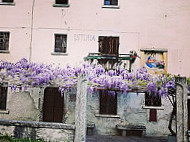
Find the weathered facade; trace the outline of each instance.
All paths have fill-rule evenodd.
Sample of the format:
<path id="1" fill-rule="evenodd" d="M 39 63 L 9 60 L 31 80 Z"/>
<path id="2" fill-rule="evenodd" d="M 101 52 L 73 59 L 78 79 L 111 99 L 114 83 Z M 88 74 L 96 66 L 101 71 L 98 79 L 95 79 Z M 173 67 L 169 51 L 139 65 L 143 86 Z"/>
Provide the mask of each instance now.
<path id="1" fill-rule="evenodd" d="M 122 124 L 138 126 L 146 126 L 146 131 L 145 136 L 166 136 L 170 133 L 167 127 L 169 123 L 170 114 L 172 107 L 168 99 L 166 98 L 162 98 L 162 106 L 160 107 L 149 106 L 145 106 L 145 93 L 124 93 L 126 94 L 118 93 L 117 96 L 117 115 L 100 114 L 100 102 L 99 93 L 98 91 L 92 94 L 88 94 L 88 100 L 87 123 L 90 124 L 94 124 L 95 126 L 93 129 L 93 134 L 114 135 L 121 135 L 121 131 L 119 131 L 116 127 L 117 124 Z M 43 104 L 44 98 L 43 89 L 32 89 L 27 92 L 19 93 L 21 92 L 15 93 L 9 93 L 7 96 L 7 109 L 1 112 L 0 116 L 2 119 L 13 120 L 31 121 L 43 122 Z M 69 91 L 64 94 L 64 109 L 63 118 L 62 122 L 66 124 L 75 124 L 75 117 L 76 91 Z M 150 109 L 157 109 L 157 121 L 153 122 L 150 122 Z M 0 132 L 4 134 L 9 132 L 3 126 Z"/>

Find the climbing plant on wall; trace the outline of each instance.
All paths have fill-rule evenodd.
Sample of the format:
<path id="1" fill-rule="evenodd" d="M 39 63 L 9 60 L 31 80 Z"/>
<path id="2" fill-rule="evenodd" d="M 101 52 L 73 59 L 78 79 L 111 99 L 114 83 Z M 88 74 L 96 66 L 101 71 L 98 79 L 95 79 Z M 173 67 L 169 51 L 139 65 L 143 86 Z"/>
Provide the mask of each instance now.
<path id="1" fill-rule="evenodd" d="M 167 96 L 168 90 L 169 88 L 175 89 L 174 76 L 170 74 L 166 74 L 155 76 L 148 73 L 145 67 L 138 69 L 137 71 L 129 72 L 120 66 L 115 65 L 112 70 L 106 70 L 100 65 L 86 62 L 78 66 L 72 67 L 67 65 L 65 68 L 57 67 L 53 65 L 39 64 L 31 62 L 24 58 L 19 61 L 15 63 L 4 61 L 0 61 L 0 81 L 1 83 L 5 82 L 9 82 L 10 87 L 13 91 L 17 89 L 24 90 L 28 87 L 38 87 L 53 86 L 57 86 L 62 93 L 67 89 L 71 88 L 76 87 L 77 83 L 78 76 L 81 74 L 87 74 L 89 82 L 88 85 L 88 91 L 92 93 L 94 91 L 100 88 L 102 89 L 106 89 L 119 90 L 124 92 L 129 91 L 146 91 L 155 93 L 155 95 L 158 94 L 162 96 Z"/>

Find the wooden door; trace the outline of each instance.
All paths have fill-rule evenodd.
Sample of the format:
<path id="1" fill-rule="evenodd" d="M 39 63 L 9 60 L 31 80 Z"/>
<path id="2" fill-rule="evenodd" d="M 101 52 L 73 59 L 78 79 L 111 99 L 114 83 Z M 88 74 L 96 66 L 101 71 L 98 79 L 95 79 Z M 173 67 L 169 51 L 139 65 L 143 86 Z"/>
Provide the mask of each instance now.
<path id="1" fill-rule="evenodd" d="M 61 94 L 58 90 L 58 88 L 50 87 L 49 87 L 45 89 L 44 93 L 44 97 L 43 112 L 43 121 L 46 122 L 62 122 L 63 116 L 64 100 L 64 96 L 62 95 Z"/>
<path id="2" fill-rule="evenodd" d="M 190 99 L 187 100 L 187 106 L 188 104 L 187 108 L 188 106 L 188 130 L 190 130 Z"/>

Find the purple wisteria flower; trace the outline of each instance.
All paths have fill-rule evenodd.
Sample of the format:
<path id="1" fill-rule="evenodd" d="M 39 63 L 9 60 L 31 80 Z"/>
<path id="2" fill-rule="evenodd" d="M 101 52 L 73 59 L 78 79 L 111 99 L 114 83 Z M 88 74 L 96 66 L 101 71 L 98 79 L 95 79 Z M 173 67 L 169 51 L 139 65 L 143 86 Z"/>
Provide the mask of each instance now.
<path id="1" fill-rule="evenodd" d="M 14 90 L 19 87 L 24 87 L 24 91 L 28 87 L 34 87 L 51 86 L 51 85 L 59 87 L 60 92 L 64 93 L 65 89 L 76 88 L 77 84 L 78 77 L 82 74 L 86 74 L 88 77 L 88 91 L 91 93 L 99 88 L 107 89 L 112 90 L 119 90 L 125 92 L 129 90 L 134 90 L 138 91 L 138 90 L 150 92 L 162 96 L 166 96 L 169 88 L 175 89 L 175 85 L 174 76 L 170 75 L 166 75 L 154 76 L 148 73 L 147 69 L 144 66 L 136 71 L 129 72 L 120 66 L 115 64 L 112 70 L 105 70 L 103 66 L 99 64 L 89 63 L 84 63 L 78 66 L 72 67 L 68 65 L 64 68 L 58 67 L 51 65 L 39 64 L 31 62 L 24 58 L 19 61 L 15 63 L 11 63 L 4 61 L 0 61 L 0 83 L 5 82 L 9 82 L 11 85 L 11 89 Z"/>

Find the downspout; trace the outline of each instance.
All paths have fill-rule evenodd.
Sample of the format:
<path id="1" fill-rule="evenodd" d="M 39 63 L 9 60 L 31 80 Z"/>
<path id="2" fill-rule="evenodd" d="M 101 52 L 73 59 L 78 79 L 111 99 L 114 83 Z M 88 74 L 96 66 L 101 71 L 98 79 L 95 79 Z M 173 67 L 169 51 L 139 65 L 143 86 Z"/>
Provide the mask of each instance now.
<path id="1" fill-rule="evenodd" d="M 30 36 L 30 40 L 29 53 L 29 62 L 31 62 L 32 54 L 32 48 L 33 34 L 33 26 L 34 14 L 34 10 L 35 0 L 33 0 L 32 4 L 32 8 L 31 15 L 32 13 L 31 17 L 31 21 L 30 34 L 31 32 Z"/>

